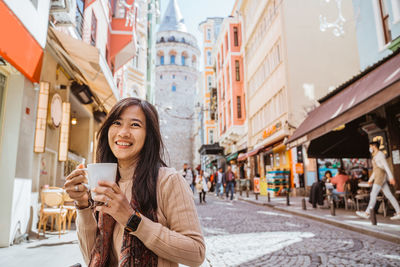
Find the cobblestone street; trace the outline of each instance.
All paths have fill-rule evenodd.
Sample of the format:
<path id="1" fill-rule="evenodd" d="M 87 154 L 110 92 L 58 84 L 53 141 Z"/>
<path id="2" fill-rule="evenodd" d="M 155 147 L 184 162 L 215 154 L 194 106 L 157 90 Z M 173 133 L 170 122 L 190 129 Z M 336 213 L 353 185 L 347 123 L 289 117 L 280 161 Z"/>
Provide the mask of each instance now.
<path id="1" fill-rule="evenodd" d="M 203 266 L 400 266 L 400 246 L 395 244 L 318 222 L 277 211 L 267 207 L 262 207 L 239 201 L 233 201 L 221 200 L 208 194 L 207 204 L 200 205 L 196 197 L 197 206 L 207 245 L 207 253 L 206 260 Z"/>

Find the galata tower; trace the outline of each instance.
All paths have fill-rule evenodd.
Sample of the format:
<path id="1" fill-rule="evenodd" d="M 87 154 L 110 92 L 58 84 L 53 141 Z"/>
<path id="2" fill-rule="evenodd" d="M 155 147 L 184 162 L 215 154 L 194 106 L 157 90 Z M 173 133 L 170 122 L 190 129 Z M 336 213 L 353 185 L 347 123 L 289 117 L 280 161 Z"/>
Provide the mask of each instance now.
<path id="1" fill-rule="evenodd" d="M 156 70 L 155 97 L 155 104 L 159 112 L 161 131 L 166 149 L 166 161 L 167 165 L 178 170 L 182 169 L 184 163 L 192 164 L 193 160 L 193 143 L 194 139 L 193 128 L 195 117 L 195 98 L 197 87 L 197 82 L 199 74 L 198 69 L 198 65 L 200 54 L 196 39 L 192 34 L 188 33 L 178 5 L 177 0 L 170 0 L 167 8 L 156 36 L 156 49 L 157 53 Z"/>

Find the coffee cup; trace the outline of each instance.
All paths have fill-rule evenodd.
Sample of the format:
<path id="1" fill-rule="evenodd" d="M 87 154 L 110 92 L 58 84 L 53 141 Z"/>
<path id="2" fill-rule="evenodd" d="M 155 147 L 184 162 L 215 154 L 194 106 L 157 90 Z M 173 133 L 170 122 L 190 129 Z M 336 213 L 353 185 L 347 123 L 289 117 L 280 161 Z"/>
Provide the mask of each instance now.
<path id="1" fill-rule="evenodd" d="M 89 187 L 91 190 L 98 186 L 98 182 L 101 181 L 107 181 L 114 182 L 116 181 L 117 167 L 117 163 L 94 163 L 92 164 L 88 164 L 87 166 L 88 178 L 88 183 Z M 92 196 L 95 196 L 95 192 L 92 191 Z"/>

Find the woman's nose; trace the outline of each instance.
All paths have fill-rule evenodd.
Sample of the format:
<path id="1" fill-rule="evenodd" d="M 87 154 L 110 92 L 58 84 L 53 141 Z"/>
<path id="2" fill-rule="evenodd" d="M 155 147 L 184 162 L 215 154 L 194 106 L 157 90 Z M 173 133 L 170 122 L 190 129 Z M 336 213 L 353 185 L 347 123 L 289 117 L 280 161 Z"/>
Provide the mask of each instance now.
<path id="1" fill-rule="evenodd" d="M 119 136 L 122 137 L 130 137 L 130 133 L 129 128 L 130 127 L 124 126 L 122 127 L 121 127 L 118 133 Z"/>

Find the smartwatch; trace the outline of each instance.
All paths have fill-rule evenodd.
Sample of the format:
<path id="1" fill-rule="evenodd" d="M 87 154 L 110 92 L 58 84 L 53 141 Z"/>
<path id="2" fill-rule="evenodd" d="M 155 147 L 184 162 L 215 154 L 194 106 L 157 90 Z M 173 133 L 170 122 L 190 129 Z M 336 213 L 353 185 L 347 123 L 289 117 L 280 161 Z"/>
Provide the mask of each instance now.
<path id="1" fill-rule="evenodd" d="M 131 232 L 135 232 L 137 229 L 141 221 L 141 216 L 139 212 L 135 210 L 135 212 L 129 219 L 125 227 L 125 230 L 130 233 Z"/>

